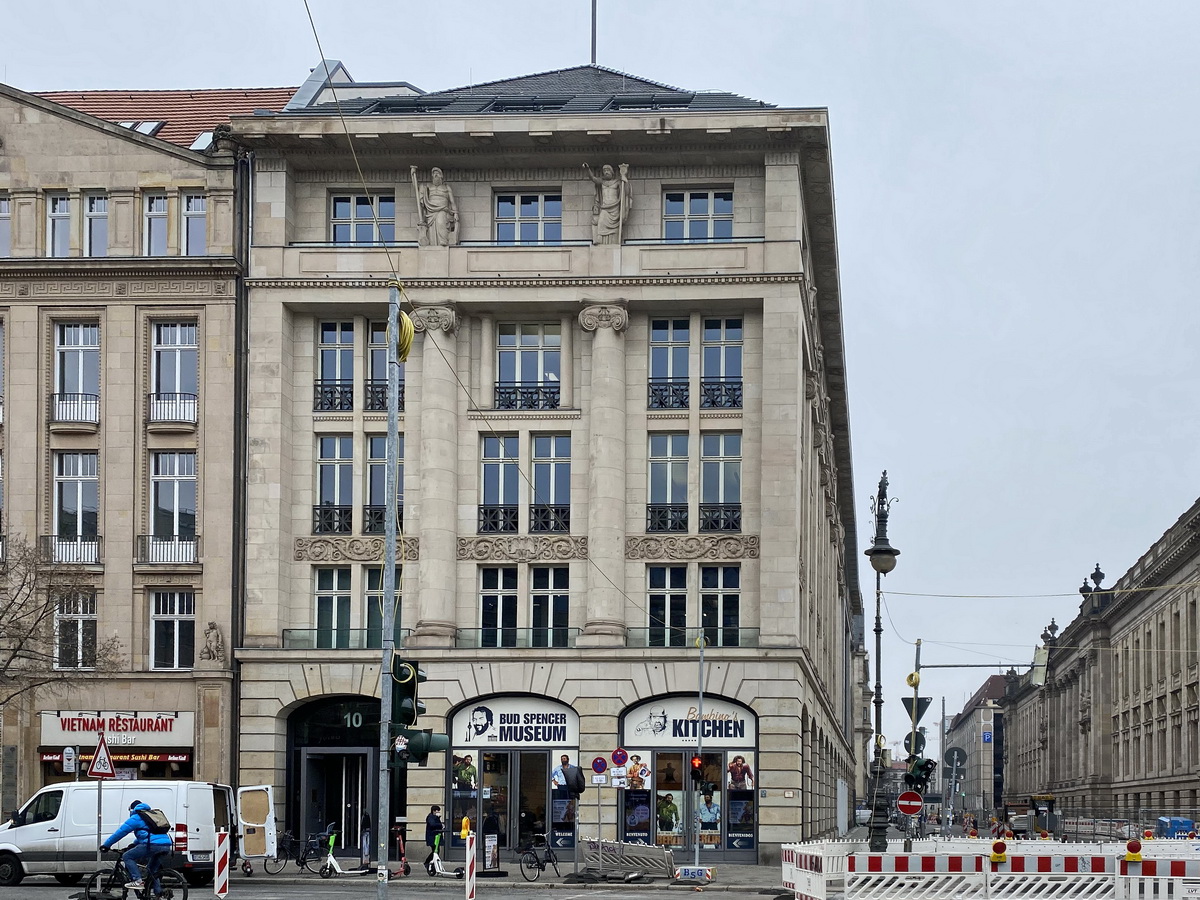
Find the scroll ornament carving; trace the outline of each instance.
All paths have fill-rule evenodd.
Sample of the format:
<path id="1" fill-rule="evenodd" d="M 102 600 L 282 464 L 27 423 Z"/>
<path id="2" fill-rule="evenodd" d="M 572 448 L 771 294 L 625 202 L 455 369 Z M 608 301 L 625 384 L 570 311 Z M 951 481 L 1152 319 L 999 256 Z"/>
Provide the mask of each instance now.
<path id="1" fill-rule="evenodd" d="M 628 312 L 622 305 L 589 305 L 580 312 L 579 319 L 582 328 L 586 331 L 596 331 L 602 327 L 611 327 L 616 334 L 624 331 L 628 325 Z"/>
<path id="2" fill-rule="evenodd" d="M 457 559 L 461 561 L 508 561 L 523 562 L 586 559 L 588 555 L 588 538 L 560 534 L 559 536 L 511 536 L 459 538 L 457 542 Z"/>
<path id="3" fill-rule="evenodd" d="M 446 333 L 454 333 L 459 326 L 459 318 L 455 308 L 448 306 L 417 307 L 411 315 L 415 331 L 420 332 L 439 330 Z"/>
<path id="4" fill-rule="evenodd" d="M 731 559 L 754 559 L 759 557 L 759 535 L 663 536 L 639 536 L 626 536 L 626 559 L 712 560 Z"/>
<path id="5" fill-rule="evenodd" d="M 294 548 L 294 558 L 298 561 L 325 562 L 356 561 L 370 562 L 383 560 L 385 549 L 385 542 L 383 538 L 334 538 L 316 537 L 314 538 L 296 538 Z M 419 538 L 406 536 L 399 539 L 400 560 L 415 560 L 419 558 Z"/>

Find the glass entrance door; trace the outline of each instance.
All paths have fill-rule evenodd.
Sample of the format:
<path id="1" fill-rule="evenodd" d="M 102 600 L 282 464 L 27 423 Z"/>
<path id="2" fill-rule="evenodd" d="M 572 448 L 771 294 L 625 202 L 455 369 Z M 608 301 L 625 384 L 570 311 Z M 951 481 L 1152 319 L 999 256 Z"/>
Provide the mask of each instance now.
<path id="1" fill-rule="evenodd" d="M 516 846 L 523 846 L 532 842 L 535 835 L 547 832 L 547 806 L 549 775 L 549 755 L 545 752 L 519 752 L 519 774 L 517 798 L 516 833 Z"/>
<path id="2" fill-rule="evenodd" d="M 369 789 L 369 752 L 366 748 L 329 751 L 313 748 L 303 748 L 301 764 L 301 794 L 304 805 L 302 811 L 305 835 L 323 830 L 332 823 L 338 834 L 335 848 L 358 848 L 364 812 L 370 816 L 374 811 L 373 794 Z"/>
<path id="3" fill-rule="evenodd" d="M 545 751 L 496 750 L 480 752 L 476 790 L 469 789 L 470 779 L 464 773 L 469 764 L 465 755 L 460 756 L 459 775 L 456 779 L 452 820 L 457 823 L 465 815 L 478 824 L 484 869 L 492 867 L 488 850 L 490 837 L 497 858 L 501 859 L 511 850 L 530 844 L 535 836 L 549 832 L 554 846 L 562 848 L 573 846 L 574 830 L 573 803 L 558 802 L 550 787 L 550 754 Z M 456 828 L 452 837 L 452 846 L 463 846 Z M 568 817 L 560 823 L 559 817 Z"/>

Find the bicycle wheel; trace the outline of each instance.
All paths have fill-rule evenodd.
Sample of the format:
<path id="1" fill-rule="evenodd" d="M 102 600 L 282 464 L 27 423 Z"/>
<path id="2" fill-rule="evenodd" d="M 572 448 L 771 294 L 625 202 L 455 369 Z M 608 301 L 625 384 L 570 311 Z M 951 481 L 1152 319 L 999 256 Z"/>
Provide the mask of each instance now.
<path id="1" fill-rule="evenodd" d="M 279 874 L 286 866 L 289 860 L 289 854 L 286 847 L 277 847 L 277 851 L 275 856 L 264 859 L 263 866 L 266 872 L 270 874 Z"/>
<path id="2" fill-rule="evenodd" d="M 113 868 L 95 871 L 89 876 L 85 886 L 84 893 L 86 900 L 105 900 L 120 896 L 120 888 L 123 883 L 118 884 L 113 876 Z"/>
<path id="3" fill-rule="evenodd" d="M 528 881 L 532 882 L 537 880 L 540 876 L 543 867 L 536 854 L 532 851 L 527 851 L 521 858 L 521 871 L 524 878 Z"/>
<path id="4" fill-rule="evenodd" d="M 553 867 L 556 877 L 561 877 L 561 876 L 557 867 L 557 859 L 556 855 L 552 849 L 547 847 L 545 862 Z"/>
<path id="5" fill-rule="evenodd" d="M 163 900 L 186 900 L 188 893 L 188 886 L 186 880 L 174 869 L 164 869 L 159 872 L 158 877 L 161 891 L 159 895 Z M 148 889 L 146 893 L 148 897 L 150 893 Z"/>
<path id="6" fill-rule="evenodd" d="M 325 857 L 315 852 L 309 852 L 300 863 L 302 869 L 313 874 L 319 874 L 325 863 Z"/>

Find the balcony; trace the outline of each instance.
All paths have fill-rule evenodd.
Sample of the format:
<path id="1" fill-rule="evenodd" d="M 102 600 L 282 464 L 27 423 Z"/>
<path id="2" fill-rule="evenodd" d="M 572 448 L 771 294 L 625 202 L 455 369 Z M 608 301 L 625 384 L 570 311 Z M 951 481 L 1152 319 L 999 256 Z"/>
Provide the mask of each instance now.
<path id="1" fill-rule="evenodd" d="M 365 411 L 387 411 L 388 382 L 384 380 L 372 380 L 366 382 L 364 388 L 364 397 Z M 405 383 L 400 381 L 398 393 L 398 411 L 405 411 Z"/>
<path id="2" fill-rule="evenodd" d="M 137 535 L 136 562 L 140 564 L 194 564 L 199 560 L 200 544 L 200 536 L 177 536 Z"/>
<path id="3" fill-rule="evenodd" d="M 556 383 L 497 382 L 495 386 L 495 410 L 554 410 L 560 407 L 560 386 Z"/>
<path id="4" fill-rule="evenodd" d="M 741 409 L 743 405 L 743 382 L 741 378 L 702 378 L 701 383 L 701 394 L 700 405 L 702 409 Z"/>
<path id="5" fill-rule="evenodd" d="M 147 422 L 151 425 L 179 425 L 194 426 L 198 419 L 198 399 L 195 393 L 152 393 L 147 395 Z"/>
<path id="6" fill-rule="evenodd" d="M 518 505 L 479 505 L 478 533 L 482 534 L 501 533 L 515 533 L 518 529 Z"/>
<path id="7" fill-rule="evenodd" d="M 651 378 L 648 382 L 648 398 L 647 403 L 648 409 L 654 410 L 663 409 L 688 409 L 690 402 L 690 388 L 688 378 Z"/>
<path id="8" fill-rule="evenodd" d="M 339 629 L 294 628 L 282 630 L 282 649 L 306 650 L 327 649 L 368 650 L 382 650 L 382 628 L 352 629 Z M 402 648 L 412 629 L 396 627 L 394 634 L 394 646 Z"/>
<path id="9" fill-rule="evenodd" d="M 699 509 L 700 521 L 699 532 L 741 532 L 741 503 L 735 504 L 700 504 Z"/>
<path id="10" fill-rule="evenodd" d="M 570 533 L 570 505 L 532 505 L 531 509 L 530 530 L 536 533 Z"/>
<path id="11" fill-rule="evenodd" d="M 626 632 L 626 646 L 630 648 L 667 647 L 694 648 L 699 637 L 706 638 L 710 647 L 733 647 L 754 648 L 759 646 L 759 629 L 733 626 L 725 627 L 679 627 L 662 625 L 640 628 L 629 628 Z"/>
<path id="12" fill-rule="evenodd" d="M 647 509 L 647 532 L 688 532 L 688 504 L 648 504 Z"/>
<path id="13" fill-rule="evenodd" d="M 363 507 L 363 518 L 362 533 L 367 534 L 381 534 L 385 533 L 386 515 L 386 506 L 369 505 Z M 403 531 L 403 505 L 397 505 L 397 531 Z"/>
<path id="14" fill-rule="evenodd" d="M 319 380 L 314 383 L 314 411 L 353 411 L 353 383 L 349 381 L 335 380 Z"/>
<path id="15" fill-rule="evenodd" d="M 53 430 L 80 430 L 92 432 L 97 431 L 100 415 L 100 399 L 98 394 L 82 393 L 56 393 L 51 395 L 50 414 L 50 423 Z"/>
<path id="16" fill-rule="evenodd" d="M 54 535 L 42 537 L 42 549 L 54 563 L 69 564 L 96 565 L 100 563 L 102 538 L 97 535 Z"/>
<path id="17" fill-rule="evenodd" d="M 312 507 L 313 515 L 312 534 L 348 534 L 352 532 L 352 506 L 330 505 L 325 504 Z"/>
<path id="18" fill-rule="evenodd" d="M 569 627 L 556 628 L 456 628 L 455 647 L 461 649 L 518 648 L 574 648 L 581 629 Z"/>

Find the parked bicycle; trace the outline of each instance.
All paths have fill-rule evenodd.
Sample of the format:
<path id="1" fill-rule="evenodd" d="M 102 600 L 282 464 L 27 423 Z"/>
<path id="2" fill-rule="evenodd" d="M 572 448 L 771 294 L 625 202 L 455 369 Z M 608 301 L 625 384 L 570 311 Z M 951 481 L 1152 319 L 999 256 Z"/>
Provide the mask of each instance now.
<path id="1" fill-rule="evenodd" d="M 142 900 L 186 900 L 188 893 L 187 883 L 176 870 L 164 867 L 152 878 L 146 878 L 144 886 L 139 889 L 127 888 L 126 884 L 133 878 L 126 870 L 120 855 L 122 851 L 111 850 L 116 856 L 111 866 L 96 871 L 88 879 L 85 886 L 85 900 L 127 900 L 132 897 Z M 152 885 L 156 879 L 159 884 L 159 891 L 155 894 Z"/>
<path id="2" fill-rule="evenodd" d="M 322 870 L 326 867 L 330 852 L 331 842 L 336 836 L 336 823 L 330 821 L 323 832 L 311 833 L 295 857 L 297 867 L 314 874 L 322 874 Z"/>
<path id="3" fill-rule="evenodd" d="M 263 860 L 263 867 L 266 872 L 274 875 L 283 872 L 288 862 L 299 855 L 301 848 L 289 830 L 277 834 L 276 845 L 276 852 L 274 857 L 268 857 Z"/>
<path id="4" fill-rule="evenodd" d="M 552 867 L 556 876 L 561 877 L 557 865 L 557 857 L 549 843 L 549 833 L 534 834 L 530 847 L 526 849 L 520 860 L 521 871 L 524 878 L 531 882 L 536 881 L 547 866 Z M 540 837 L 542 844 L 537 843 Z"/>

